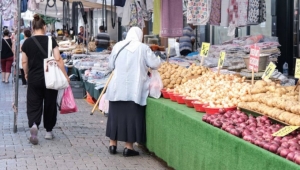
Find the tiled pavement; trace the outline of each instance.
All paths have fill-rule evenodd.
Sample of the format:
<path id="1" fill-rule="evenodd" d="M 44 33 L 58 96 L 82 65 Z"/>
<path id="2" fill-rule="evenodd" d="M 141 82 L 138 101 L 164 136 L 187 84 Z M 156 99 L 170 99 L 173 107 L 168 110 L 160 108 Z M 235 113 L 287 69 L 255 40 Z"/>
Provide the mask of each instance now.
<path id="1" fill-rule="evenodd" d="M 81 99 L 76 100 L 79 110 L 77 113 L 64 115 L 59 114 L 57 124 L 54 130 L 55 137 L 54 140 L 44 140 L 45 130 L 41 124 L 38 136 L 39 140 L 39 144 L 34 146 L 29 143 L 29 129 L 27 124 L 26 107 L 26 88 L 19 86 L 19 107 L 17 127 L 18 133 L 13 133 L 13 122 L 14 114 L 12 109 L 13 95 L 13 83 L 7 84 L 0 83 L 0 170 L 46 170 L 50 169 L 61 170 L 92 170 L 96 169 L 111 170 L 117 170 L 121 169 L 132 170 L 134 169 L 139 170 L 147 169 L 151 170 L 156 169 L 167 169 L 164 165 L 136 146 L 134 147 L 142 154 L 139 156 L 126 158 L 121 155 L 123 149 L 124 143 L 119 143 L 117 151 L 118 155 L 110 155 L 108 152 L 108 144 L 109 140 L 105 136 L 106 118 L 97 111 L 92 117 L 89 113 L 91 112 L 92 106 L 87 104 L 85 100 Z"/>

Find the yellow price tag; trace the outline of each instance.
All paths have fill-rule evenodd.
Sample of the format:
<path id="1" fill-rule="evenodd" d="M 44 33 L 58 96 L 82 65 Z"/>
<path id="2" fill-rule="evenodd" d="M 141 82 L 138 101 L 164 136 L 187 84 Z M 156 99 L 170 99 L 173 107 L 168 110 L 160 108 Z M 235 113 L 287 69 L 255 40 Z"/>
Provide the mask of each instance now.
<path id="1" fill-rule="evenodd" d="M 295 78 L 300 78 L 300 59 L 296 59 L 295 72 Z"/>
<path id="2" fill-rule="evenodd" d="M 227 52 L 224 51 L 220 52 L 220 57 L 218 63 L 218 68 L 222 68 L 225 60 L 226 54 L 226 53 Z"/>
<path id="3" fill-rule="evenodd" d="M 273 62 L 270 62 L 264 73 L 262 77 L 264 79 L 269 79 L 275 70 L 276 66 Z"/>
<path id="4" fill-rule="evenodd" d="M 210 47 L 210 43 L 203 42 L 201 47 L 200 56 L 205 57 L 209 56 L 208 55 L 208 52 Z"/>
<path id="5" fill-rule="evenodd" d="M 295 130 L 299 128 L 299 126 L 287 126 L 283 128 L 276 132 L 271 135 L 273 136 L 277 136 L 282 137 L 287 135 Z"/>

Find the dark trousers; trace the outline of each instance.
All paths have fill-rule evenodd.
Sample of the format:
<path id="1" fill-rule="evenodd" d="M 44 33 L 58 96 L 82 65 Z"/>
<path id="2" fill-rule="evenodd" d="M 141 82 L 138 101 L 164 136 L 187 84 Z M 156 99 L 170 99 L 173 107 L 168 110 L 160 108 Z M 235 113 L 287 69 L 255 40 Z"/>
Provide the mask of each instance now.
<path id="1" fill-rule="evenodd" d="M 32 83 L 28 83 L 27 94 L 27 112 L 28 120 L 29 127 L 32 127 L 34 123 L 38 126 L 40 125 L 41 121 L 42 113 L 43 115 L 43 120 L 44 126 L 47 131 L 48 132 L 53 131 L 52 130 L 56 123 L 57 119 L 57 107 L 56 103 L 58 91 L 56 90 L 46 89 L 46 87 L 44 81 L 41 82 Z"/>
<path id="2" fill-rule="evenodd" d="M 184 56 L 186 56 L 190 53 L 192 52 L 189 50 L 183 50 L 179 52 L 181 53 L 180 54 Z"/>
<path id="3" fill-rule="evenodd" d="M 25 74 L 23 69 L 20 69 L 21 73 L 22 85 L 26 85 L 27 83 L 26 79 L 25 78 Z"/>

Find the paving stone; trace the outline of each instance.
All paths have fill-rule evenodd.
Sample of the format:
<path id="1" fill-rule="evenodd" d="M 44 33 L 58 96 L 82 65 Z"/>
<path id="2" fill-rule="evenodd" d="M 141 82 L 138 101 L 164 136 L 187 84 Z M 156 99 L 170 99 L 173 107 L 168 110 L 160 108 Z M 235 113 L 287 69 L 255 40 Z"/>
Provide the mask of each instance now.
<path id="1" fill-rule="evenodd" d="M 13 84 L 6 84 L 0 83 L 0 170 L 77 170 L 91 170 L 95 169 L 104 170 L 152 170 L 156 169 L 160 170 L 167 169 L 162 164 L 152 157 L 135 146 L 135 147 L 141 154 L 139 157 L 125 158 L 121 155 L 124 145 L 123 141 L 118 143 L 118 155 L 109 155 L 108 150 L 109 139 L 105 135 L 106 124 L 107 118 L 97 112 L 92 116 L 88 113 L 92 110 L 92 106 L 86 103 L 85 99 L 75 99 L 80 112 L 64 115 L 58 114 L 57 124 L 53 130 L 55 137 L 53 140 L 47 140 L 43 138 L 46 132 L 42 122 L 38 131 L 39 145 L 32 145 L 29 141 L 30 136 L 26 111 L 26 88 L 19 87 L 19 94 L 18 105 L 19 109 L 17 125 L 17 133 L 13 132 L 14 113 L 12 109 L 12 104 L 14 100 Z"/>

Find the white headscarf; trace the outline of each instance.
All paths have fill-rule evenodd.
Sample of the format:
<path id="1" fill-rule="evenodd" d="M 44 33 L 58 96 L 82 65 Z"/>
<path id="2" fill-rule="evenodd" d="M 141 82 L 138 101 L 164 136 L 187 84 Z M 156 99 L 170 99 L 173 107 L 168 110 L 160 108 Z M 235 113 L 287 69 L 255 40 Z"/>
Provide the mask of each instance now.
<path id="1" fill-rule="evenodd" d="M 141 29 L 138 27 L 131 27 L 127 34 L 126 38 L 125 39 L 126 43 L 127 42 L 131 41 L 129 45 L 126 46 L 126 49 L 131 52 L 133 52 L 138 48 L 140 44 L 142 44 L 143 33 Z"/>

